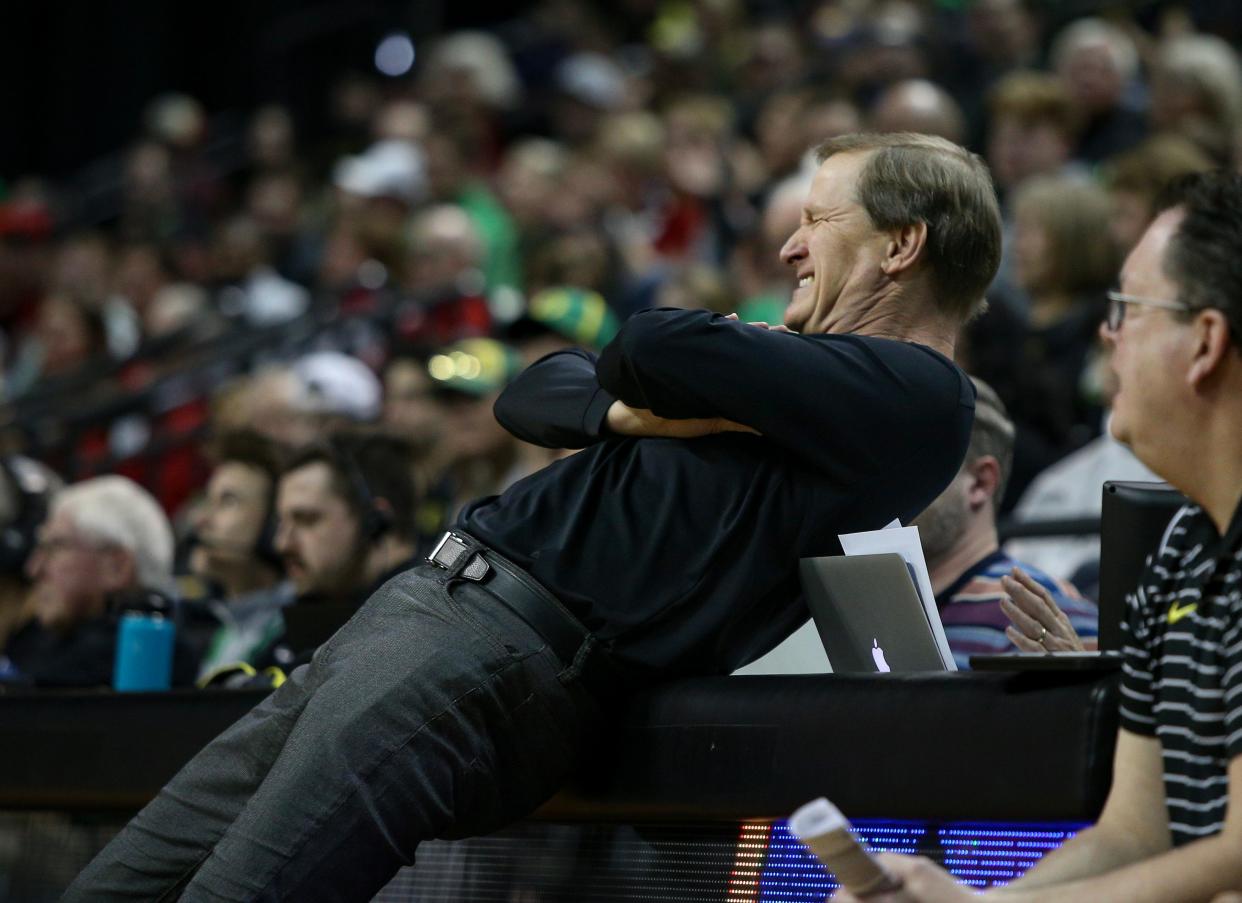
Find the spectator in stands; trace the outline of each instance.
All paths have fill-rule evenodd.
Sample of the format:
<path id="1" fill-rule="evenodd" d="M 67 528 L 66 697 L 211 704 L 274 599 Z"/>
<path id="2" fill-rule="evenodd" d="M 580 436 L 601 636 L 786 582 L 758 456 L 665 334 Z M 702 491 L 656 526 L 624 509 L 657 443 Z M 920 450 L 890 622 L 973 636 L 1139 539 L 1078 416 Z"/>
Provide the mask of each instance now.
<path id="1" fill-rule="evenodd" d="M 1082 18 L 1071 23 L 1057 35 L 1050 53 L 1052 67 L 1065 86 L 1073 102 L 1079 123 L 1076 145 L 1072 155 L 1077 159 L 1097 163 L 1138 144 L 1146 134 L 1146 121 L 1134 80 L 1138 72 L 1138 53 L 1133 40 L 1122 28 L 1098 18 Z"/>
<path id="2" fill-rule="evenodd" d="M 253 664 L 260 652 L 268 648 L 281 631 L 280 609 L 293 600 L 292 585 L 284 581 L 283 562 L 274 545 L 276 526 L 276 486 L 282 470 L 281 449 L 271 441 L 254 432 L 225 433 L 213 444 L 214 465 L 204 498 L 195 511 L 189 563 L 190 573 L 209 584 L 208 609 L 219 625 L 209 633 L 199 672 L 205 675 L 221 665 L 242 661 Z"/>
<path id="3" fill-rule="evenodd" d="M 422 148 L 404 141 L 378 141 L 360 154 L 343 158 L 334 169 L 333 177 L 339 209 L 338 227 L 346 229 L 359 244 L 366 259 L 378 261 L 385 269 L 385 275 L 400 268 L 404 225 L 413 208 L 425 199 L 429 187 L 426 157 Z M 382 281 L 367 273 L 356 275 L 364 288 L 375 289 L 374 283 Z"/>
<path id="4" fill-rule="evenodd" d="M 108 356 L 105 324 L 99 310 L 86 302 L 62 295 L 53 295 L 45 298 L 40 305 L 31 339 L 21 348 L 12 368 L 5 375 L 5 395 L 10 399 L 18 398 L 36 388 L 46 389 L 57 381 L 81 372 L 86 366 L 105 363 Z"/>
<path id="5" fill-rule="evenodd" d="M 499 493 L 530 472 L 532 462 L 525 459 L 521 443 L 498 423 L 493 413 L 493 407 L 501 391 L 522 368 L 522 360 L 516 351 L 503 343 L 490 339 L 468 339 L 448 347 L 431 358 L 428 365 L 434 392 L 444 409 L 442 446 L 447 468 L 438 483 L 430 487 L 429 495 L 439 503 L 446 519 L 440 528 L 451 522 L 462 505 L 476 498 Z"/>
<path id="6" fill-rule="evenodd" d="M 1218 174 L 1192 177 L 1180 188 L 1175 205 L 1158 216 L 1127 259 L 1104 333 L 1114 346 L 1113 365 L 1120 382 L 1111 428 L 1145 462 L 1193 501 L 1176 514 L 1127 603 L 1120 729 L 1114 760 L 1112 787 L 1099 820 L 1046 857 L 997 897 L 1017 901 L 1162 903 L 1169 900 L 1209 900 L 1222 891 L 1242 887 L 1242 821 L 1236 801 L 1242 789 L 1242 599 L 1236 591 L 1242 538 L 1242 312 L 1242 276 L 1236 249 L 1242 245 L 1242 176 Z M 874 903 L 952 903 L 976 898 L 931 862 L 897 856 L 880 857 L 905 883 L 901 892 L 868 896 Z"/>
<path id="7" fill-rule="evenodd" d="M 604 118 L 624 106 L 626 90 L 624 72 L 608 55 L 590 51 L 580 51 L 566 58 L 557 66 L 555 77 L 556 96 L 552 105 L 553 131 L 571 147 L 585 146 L 594 136 Z"/>
<path id="8" fill-rule="evenodd" d="M 223 224 L 217 232 L 212 249 L 215 281 L 218 288 L 217 305 L 221 312 L 247 326 L 259 327 L 270 326 L 296 319 L 304 314 L 310 306 L 310 294 L 305 288 L 281 276 L 272 265 L 270 251 L 259 225 L 248 217 L 238 216 Z"/>
<path id="9" fill-rule="evenodd" d="M 529 138 L 516 143 L 507 150 L 497 175 L 497 188 L 499 196 L 513 217 L 515 225 L 523 234 L 529 230 L 541 230 L 547 227 L 550 214 L 555 207 L 557 197 L 563 190 L 562 180 L 568 167 L 570 154 L 560 143 L 544 138 Z"/>
<path id="10" fill-rule="evenodd" d="M 413 518 L 415 533 L 420 549 L 434 541 L 447 517 L 447 502 L 443 495 L 430 491 L 442 485 L 442 479 L 449 464 L 448 452 L 443 439 L 446 412 L 427 368 L 431 354 L 417 348 L 397 350 L 383 371 L 384 405 L 381 431 L 407 443 L 411 453 L 410 469 L 419 499 Z"/>
<path id="11" fill-rule="evenodd" d="M 30 583 L 26 565 L 37 541 L 37 531 L 46 519 L 50 497 L 64 485 L 54 472 L 29 457 L 10 455 L 0 458 L 0 649 L 4 648 L 10 637 L 33 617 Z M 9 676 L 4 670 L 0 670 L 0 680 Z"/>
<path id="12" fill-rule="evenodd" d="M 945 35 L 950 43 L 948 58 L 940 61 L 948 87 L 963 107 L 971 124 L 970 133 L 975 143 L 982 144 L 988 94 L 1000 79 L 1015 69 L 1029 69 L 1038 65 L 1041 52 L 1039 23 L 1034 5 L 1023 0 L 976 0 L 965 11 L 965 34 L 960 36 L 951 32 Z"/>
<path id="13" fill-rule="evenodd" d="M 82 481 L 59 492 L 52 500 L 47 519 L 39 529 L 37 542 L 26 566 L 33 584 L 31 602 L 34 619 L 10 637 L 4 653 L 17 673 L 39 686 L 91 686 L 111 684 L 120 611 L 131 605 L 147 606 L 150 594 L 162 595 L 170 591 L 174 537 L 168 520 L 152 496 L 128 479 L 118 476 L 104 476 Z M 187 643 L 178 637 L 174 660 L 173 683 L 186 685 L 193 680 L 197 664 Z"/>
<path id="14" fill-rule="evenodd" d="M 1082 599 L 1074 588 L 1000 551 L 995 519 L 1013 458 L 1014 427 L 996 393 L 978 378 L 973 380 L 977 394 L 970 446 L 961 469 L 945 491 L 912 523 L 918 527 L 931 581 L 949 645 L 959 669 L 968 669 L 970 655 L 1015 651 L 1021 638 L 1007 616 L 1015 604 L 1007 598 L 1001 579 L 1013 578 L 1034 591 L 1047 592 L 1053 601 L 1050 610 L 1058 613 L 1056 637 L 1094 637 L 1097 633 L 1098 611 Z M 1031 635 L 1051 642 L 1052 630 L 1041 636 L 1037 630 Z M 1074 628 L 1071 632 L 1060 628 L 1061 621 L 1068 621 Z"/>
<path id="15" fill-rule="evenodd" d="M 249 164 L 252 170 L 251 177 L 266 173 L 288 172 L 297 169 L 296 149 L 296 131 L 293 117 L 287 108 L 274 104 L 269 104 L 254 111 L 249 120 L 246 131 L 246 150 Z"/>
<path id="16" fill-rule="evenodd" d="M 481 241 L 483 249 L 482 266 L 485 288 L 491 292 L 502 286 L 518 287 L 520 264 L 518 257 L 518 236 L 512 217 L 479 174 L 481 150 L 479 136 L 470 133 L 460 122 L 453 120 L 453 124 L 430 134 L 425 143 L 428 179 L 432 197 L 437 202 L 457 205 L 467 213 Z"/>
<path id="17" fill-rule="evenodd" d="M 925 79 L 908 79 L 891 85 L 878 98 L 868 114 L 871 130 L 881 132 L 913 132 L 937 135 L 958 143 L 964 141 L 965 125 L 962 111 L 952 96 L 935 83 Z"/>
<path id="18" fill-rule="evenodd" d="M 419 76 L 420 94 L 426 101 L 439 121 L 453 120 L 475 139 L 477 154 L 490 158 L 498 137 L 499 117 L 517 109 L 522 101 L 523 85 L 505 44 L 493 34 L 482 31 L 463 30 L 443 36 L 432 47 Z"/>
<path id="19" fill-rule="evenodd" d="M 434 346 L 445 345 L 462 338 L 485 336 L 493 323 L 486 298 L 483 273 L 484 247 L 472 220 L 461 207 L 451 204 L 438 204 L 421 210 L 411 218 L 406 235 L 402 286 L 410 296 L 409 301 L 401 306 L 397 321 L 397 330 L 403 341 Z"/>
<path id="20" fill-rule="evenodd" d="M 1007 195 L 1032 176 L 1058 173 L 1070 162 L 1076 134 L 1072 102 L 1064 86 L 1052 75 L 1031 71 L 1012 73 L 1001 80 L 991 92 L 989 100 L 990 123 L 988 133 L 987 157 L 999 190 Z"/>
<path id="21" fill-rule="evenodd" d="M 1102 434 L 1038 474 L 1018 499 L 1012 513 L 1017 520 L 1032 521 L 1099 517 L 1104 482 L 1110 480 L 1157 481 L 1158 477 L 1105 429 Z M 1120 250 L 1129 251 L 1155 216 L 1159 195 L 1177 178 L 1211 169 L 1209 159 L 1189 141 L 1171 133 L 1153 137 L 1107 164 L 1105 179 L 1113 209 L 1111 231 Z M 1098 536 L 1021 538 L 1006 544 L 1009 553 L 1062 579 L 1071 580 L 1088 598 L 1096 598 L 1099 573 L 1100 542 Z M 1107 413 L 1117 388 L 1105 348 L 1089 365 L 1085 381 L 1092 385 Z"/>
<path id="22" fill-rule="evenodd" d="M 409 466 L 409 447 L 392 437 L 338 434 L 293 454 L 278 482 L 276 507 L 278 522 L 274 544 L 296 593 L 296 602 L 283 610 L 285 633 L 271 656 L 284 667 L 328 638 L 381 583 L 414 564 L 415 542 L 412 520 L 417 500 Z"/>
<path id="23" fill-rule="evenodd" d="M 433 382 L 427 370 L 428 354 L 415 349 L 403 350 L 394 353 L 385 366 L 383 373 L 383 411 L 381 419 L 387 431 L 412 444 L 416 459 L 432 455 L 441 437 L 444 413 L 440 403 L 433 393 Z"/>
<path id="24" fill-rule="evenodd" d="M 244 212 L 259 228 L 275 269 L 281 275 L 302 284 L 308 284 L 313 281 L 319 250 L 319 241 L 304 213 L 303 206 L 306 184 L 296 172 L 273 171 L 259 174 L 247 185 Z"/>
<path id="25" fill-rule="evenodd" d="M 1213 35 L 1185 34 L 1170 38 L 1160 47 L 1152 70 L 1150 118 L 1153 131 L 1172 131 L 1189 138 L 1221 165 L 1229 164 L 1236 133 L 1242 122 L 1242 71 L 1237 54 L 1227 41 Z"/>
<path id="26" fill-rule="evenodd" d="M 1189 139 L 1172 133 L 1162 133 L 1107 161 L 1103 171 L 1104 184 L 1108 191 L 1113 211 L 1110 230 L 1114 243 L 1121 252 L 1126 253 L 1135 245 L 1155 215 L 1159 196 L 1170 183 L 1183 176 L 1214 169 L 1211 159 Z"/>
<path id="27" fill-rule="evenodd" d="M 661 223 L 654 241 L 654 250 L 667 261 L 696 260 L 720 263 L 732 246 L 739 216 L 750 216 L 748 194 L 759 185 L 751 183 L 763 172 L 759 157 L 735 135 L 734 110 L 724 98 L 708 94 L 684 97 L 671 104 L 664 114 L 666 140 L 665 174 L 672 193 L 661 213 Z"/>
<path id="28" fill-rule="evenodd" d="M 218 431 L 253 430 L 284 446 L 294 448 L 307 444 L 333 430 L 374 423 L 381 413 L 382 389 L 379 380 L 367 365 L 350 355 L 334 351 L 320 351 L 304 355 L 291 365 L 266 368 L 226 386 L 216 397 L 215 425 Z"/>
<path id="29" fill-rule="evenodd" d="M 1044 176 L 1032 179 L 1018 190 L 1013 207 L 1016 214 L 1014 256 L 1016 284 L 1030 300 L 1028 323 L 1014 322 L 1011 309 L 1000 305 L 967 327 L 970 370 L 989 382 L 1003 398 L 1019 430 L 1011 482 L 1010 505 L 1039 472 L 1096 436 L 1101 428 L 1102 400 L 1085 379 L 1095 357 L 1096 333 L 1104 311 L 1104 294 L 1116 271 L 1117 254 L 1107 237 L 1110 211 L 1105 192 L 1090 183 L 1068 177 Z"/>
<path id="30" fill-rule="evenodd" d="M 1027 300 L 1015 284 L 1014 194 L 1025 181 L 1037 175 L 1081 174 L 1081 168 L 1070 162 L 1076 132 L 1073 108 L 1067 91 L 1056 77 L 1045 73 L 1026 71 L 1008 74 L 989 93 L 989 123 L 986 155 L 1001 198 L 1005 227 L 1001 268 L 989 294 L 990 300 L 1000 302 L 1025 317 Z"/>
<path id="31" fill-rule="evenodd" d="M 1025 183 L 1014 198 L 1015 226 L 1015 274 L 1018 285 L 1029 298 L 1029 332 L 1021 358 L 1024 367 L 1044 373 L 1050 384 L 1048 390 L 1060 396 L 1053 401 L 1058 410 L 1071 412 L 1071 420 L 1049 438 L 1079 446 L 1086 437 L 1067 436 L 1076 427 L 1092 436 L 1098 429 L 1098 407 L 1084 398 L 1080 385 L 1105 307 L 1105 293 L 1115 275 L 1120 255 L 1108 236 L 1110 211 L 1107 193 L 1093 184 L 1066 177 L 1042 176 Z"/>
<path id="32" fill-rule="evenodd" d="M 110 333 L 123 342 L 127 353 L 132 353 L 140 344 L 144 337 L 141 331 L 148 309 L 161 289 L 171 281 L 168 263 L 162 252 L 161 246 L 153 242 L 133 242 L 118 249 L 113 274 L 112 294 L 107 307 Z M 116 335 L 123 330 L 131 333 L 122 337 Z"/>
<path id="33" fill-rule="evenodd" d="M 602 198 L 562 190 L 556 194 L 546 216 L 557 228 L 569 228 L 580 222 L 601 218 L 627 278 L 639 279 L 648 275 L 659 259 L 654 244 L 659 227 L 659 212 L 665 200 L 667 185 L 664 178 L 663 158 L 665 129 L 661 118 L 646 110 L 613 114 L 602 122 L 596 138 L 594 156 L 605 176 L 598 184 L 605 193 Z M 595 206 L 603 208 L 596 213 Z"/>

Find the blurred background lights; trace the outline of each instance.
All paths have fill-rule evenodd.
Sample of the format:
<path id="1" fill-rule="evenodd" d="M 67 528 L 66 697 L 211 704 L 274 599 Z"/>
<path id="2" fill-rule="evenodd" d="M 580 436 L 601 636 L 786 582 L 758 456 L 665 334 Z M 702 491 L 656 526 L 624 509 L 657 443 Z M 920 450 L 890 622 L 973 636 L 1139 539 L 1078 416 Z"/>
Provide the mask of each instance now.
<path id="1" fill-rule="evenodd" d="M 410 71 L 415 59 L 415 47 L 409 35 L 401 32 L 386 35 L 377 46 L 374 59 L 376 68 L 385 75 L 395 77 L 403 75 Z"/>
<path id="2" fill-rule="evenodd" d="M 433 377 L 438 380 L 447 380 L 452 378 L 455 374 L 456 369 L 452 360 L 446 355 L 436 355 L 430 359 L 428 366 L 429 371 Z"/>

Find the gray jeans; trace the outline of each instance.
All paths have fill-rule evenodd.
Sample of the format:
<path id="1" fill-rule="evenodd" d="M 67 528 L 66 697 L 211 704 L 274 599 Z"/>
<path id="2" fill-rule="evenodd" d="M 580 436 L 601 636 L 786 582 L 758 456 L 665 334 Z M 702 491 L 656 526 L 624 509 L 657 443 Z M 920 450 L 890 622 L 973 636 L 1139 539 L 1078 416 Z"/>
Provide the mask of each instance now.
<path id="1" fill-rule="evenodd" d="M 580 683 L 576 665 L 564 666 L 534 631 L 481 587 L 463 580 L 446 589 L 441 569 L 426 564 L 397 576 L 379 589 L 352 619 L 266 700 L 204 748 L 76 879 L 63 900 L 229 900 L 369 900 L 401 866 L 411 863 L 420 840 L 489 832 L 526 815 L 556 791 L 568 775 L 599 714 L 598 705 Z"/>

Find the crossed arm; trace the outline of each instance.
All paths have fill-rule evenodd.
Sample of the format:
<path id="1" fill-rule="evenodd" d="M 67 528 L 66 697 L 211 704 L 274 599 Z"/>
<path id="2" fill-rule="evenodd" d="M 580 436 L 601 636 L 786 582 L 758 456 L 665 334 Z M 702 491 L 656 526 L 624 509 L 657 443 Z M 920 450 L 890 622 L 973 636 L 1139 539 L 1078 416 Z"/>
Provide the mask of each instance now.
<path id="1" fill-rule="evenodd" d="M 1171 849 L 1165 802 L 1159 740 L 1122 730 L 1119 735 L 1115 757 L 1113 786 L 1099 822 L 1073 838 L 1010 886 L 986 894 L 1006 903 L 1186 903 L 1216 901 L 1220 893 L 1242 888 L 1242 813 L 1230 806 L 1222 833 Z M 905 887 L 897 893 L 866 897 L 866 903 L 957 903 L 974 899 L 972 892 L 925 858 L 881 855 L 884 865 L 902 878 Z M 1229 764 L 1230 799 L 1242 798 L 1242 755 Z M 860 903 L 854 896 L 843 892 L 835 898 L 843 903 Z"/>
<path id="2" fill-rule="evenodd" d="M 548 356 L 523 372 L 503 393 L 494 409 L 498 419 L 511 433 L 533 444 L 556 448 L 580 448 L 607 436 L 693 438 L 724 432 L 759 433 L 757 429 L 723 416 L 694 416 L 691 410 L 678 410 L 674 416 L 660 416 L 651 411 L 652 401 L 638 401 L 646 382 L 629 356 L 613 347 L 600 362 L 587 352 L 573 349 Z M 692 362 L 687 361 L 680 371 L 684 381 L 706 383 L 709 392 L 727 393 L 696 373 Z M 710 331 L 705 322 L 682 317 L 673 326 Z M 774 332 L 789 332 L 785 327 L 770 327 L 765 323 L 754 323 L 751 327 Z M 712 409 L 711 405 L 700 402 L 689 407 Z M 701 339 L 705 344 L 716 345 L 717 339 Z M 602 379 L 597 370 L 602 367 L 606 375 Z"/>

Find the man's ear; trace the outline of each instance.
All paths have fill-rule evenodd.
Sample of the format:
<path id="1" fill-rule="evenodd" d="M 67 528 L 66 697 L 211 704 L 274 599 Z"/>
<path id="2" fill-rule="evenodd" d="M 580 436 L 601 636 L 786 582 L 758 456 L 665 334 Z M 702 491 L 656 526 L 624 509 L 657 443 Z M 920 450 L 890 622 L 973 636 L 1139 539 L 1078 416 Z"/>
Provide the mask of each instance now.
<path id="1" fill-rule="evenodd" d="M 1206 381 L 1217 372 L 1230 350 L 1231 340 L 1228 320 L 1222 311 L 1212 308 L 1206 308 L 1196 313 L 1193 325 L 1194 344 L 1191 362 L 1186 378 L 1192 388 L 1201 389 Z"/>
<path id="2" fill-rule="evenodd" d="M 976 510 L 985 504 L 993 503 L 999 506 L 999 499 L 995 499 L 1000 481 L 1000 466 L 998 461 L 993 455 L 982 455 L 966 466 L 971 478 L 967 491 L 967 500 L 971 510 Z"/>
<path id="3" fill-rule="evenodd" d="M 920 260 L 926 244 L 928 231 L 926 223 L 918 222 L 888 231 L 889 239 L 884 259 L 881 264 L 882 272 L 891 277 L 909 270 Z"/>

